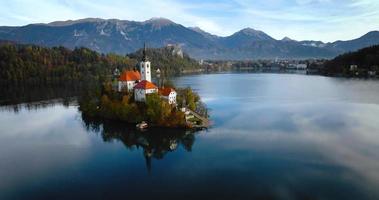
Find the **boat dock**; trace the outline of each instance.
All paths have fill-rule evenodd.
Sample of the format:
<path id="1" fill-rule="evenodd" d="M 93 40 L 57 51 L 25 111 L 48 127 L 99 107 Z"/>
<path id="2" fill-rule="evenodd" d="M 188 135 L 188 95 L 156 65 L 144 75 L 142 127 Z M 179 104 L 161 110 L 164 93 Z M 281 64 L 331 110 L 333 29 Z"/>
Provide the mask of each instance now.
<path id="1" fill-rule="evenodd" d="M 196 128 L 208 128 L 210 125 L 209 119 L 205 117 L 204 117 L 192 110 L 186 107 L 184 108 L 182 108 L 182 110 L 185 114 L 187 123 L 191 125 L 191 127 Z"/>

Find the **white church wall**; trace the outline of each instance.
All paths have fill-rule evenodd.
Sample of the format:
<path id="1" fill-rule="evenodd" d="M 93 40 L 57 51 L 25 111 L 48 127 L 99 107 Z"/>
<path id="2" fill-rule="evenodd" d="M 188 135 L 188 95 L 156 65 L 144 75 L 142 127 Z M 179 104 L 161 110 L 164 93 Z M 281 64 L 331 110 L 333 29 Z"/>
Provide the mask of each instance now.
<path id="1" fill-rule="evenodd" d="M 141 78 L 142 80 L 146 80 L 150 82 L 151 82 L 151 63 L 148 61 L 144 61 L 146 62 L 140 62 L 140 68 Z"/>

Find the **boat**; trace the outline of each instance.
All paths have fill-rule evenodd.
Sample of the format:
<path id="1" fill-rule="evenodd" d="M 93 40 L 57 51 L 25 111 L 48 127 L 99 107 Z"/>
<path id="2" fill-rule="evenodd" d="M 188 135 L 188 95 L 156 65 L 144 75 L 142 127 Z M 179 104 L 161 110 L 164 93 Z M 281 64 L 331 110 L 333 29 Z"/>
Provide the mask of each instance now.
<path id="1" fill-rule="evenodd" d="M 137 124 L 136 127 L 137 128 L 142 130 L 147 128 L 148 126 L 148 125 L 145 121 L 141 121 L 143 122 Z"/>

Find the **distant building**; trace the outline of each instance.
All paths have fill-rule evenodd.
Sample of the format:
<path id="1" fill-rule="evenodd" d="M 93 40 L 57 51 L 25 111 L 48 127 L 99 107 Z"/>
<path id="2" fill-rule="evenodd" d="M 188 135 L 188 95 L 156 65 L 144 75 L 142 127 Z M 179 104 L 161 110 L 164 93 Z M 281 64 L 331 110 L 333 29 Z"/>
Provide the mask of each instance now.
<path id="1" fill-rule="evenodd" d="M 350 65 L 350 71 L 355 71 L 359 68 L 358 67 L 357 65 Z"/>
<path id="2" fill-rule="evenodd" d="M 139 72 L 137 71 L 124 71 L 120 76 L 118 82 L 118 91 L 120 92 L 125 89 L 127 89 L 128 92 L 131 92 L 136 84 L 141 80 L 141 76 Z"/>
<path id="3" fill-rule="evenodd" d="M 183 55 L 184 57 L 183 51 L 179 44 L 168 44 L 167 47 L 169 47 L 171 50 L 171 54 L 174 56 L 179 56 L 179 57 L 183 58 Z"/>
<path id="4" fill-rule="evenodd" d="M 146 80 L 143 80 L 137 84 L 134 88 L 135 101 L 144 102 L 146 101 L 146 97 L 148 94 L 157 93 L 158 91 L 158 87 L 154 84 Z"/>
<path id="5" fill-rule="evenodd" d="M 306 70 L 307 68 L 307 64 L 297 64 L 296 67 L 297 69 L 302 70 Z"/>
<path id="6" fill-rule="evenodd" d="M 113 73 L 114 78 L 115 77 L 119 77 L 120 76 L 120 72 L 118 68 L 116 68 Z"/>
<path id="7" fill-rule="evenodd" d="M 376 71 L 370 71 L 372 70 L 368 71 L 368 75 L 374 77 L 372 76 L 376 76 Z"/>
<path id="8" fill-rule="evenodd" d="M 308 69 L 307 68 L 307 64 L 290 64 L 285 68 L 289 69 L 304 70 Z"/>
<path id="9" fill-rule="evenodd" d="M 159 95 L 163 98 L 167 100 L 169 104 L 176 104 L 176 98 L 177 94 L 175 90 L 172 88 L 160 88 L 159 91 Z"/>

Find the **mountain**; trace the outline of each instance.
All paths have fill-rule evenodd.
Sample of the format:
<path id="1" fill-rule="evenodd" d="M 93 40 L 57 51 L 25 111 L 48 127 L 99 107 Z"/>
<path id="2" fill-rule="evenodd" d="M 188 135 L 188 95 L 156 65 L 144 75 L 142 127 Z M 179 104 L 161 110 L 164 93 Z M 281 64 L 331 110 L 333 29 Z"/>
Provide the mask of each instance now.
<path id="1" fill-rule="evenodd" d="M 229 36 L 223 37 L 213 35 L 204 31 L 197 27 L 186 27 L 164 18 L 153 18 L 143 22 L 113 19 L 85 18 L 85 19 L 52 22 L 47 24 L 32 24 L 18 27 L 0 26 L 0 40 L 7 40 L 22 43 L 35 44 L 49 47 L 56 46 L 63 46 L 72 49 L 76 47 L 86 47 L 102 53 L 107 53 L 112 52 L 124 55 L 135 51 L 142 47 L 145 41 L 149 47 L 157 48 L 169 45 L 178 45 L 187 53 L 192 57 L 199 59 L 225 59 L 240 60 L 266 58 L 293 58 L 297 59 L 308 58 L 331 58 L 342 53 L 377 44 L 379 44 L 379 34 L 377 31 L 371 32 L 357 39 L 348 41 L 339 41 L 332 43 L 324 43 L 320 41 L 297 41 L 290 39 L 276 40 L 264 32 L 250 28 L 243 29 Z"/>
<path id="2" fill-rule="evenodd" d="M 54 46 L 62 45 L 71 49 L 78 46 L 83 46 L 103 53 L 114 52 L 122 54 L 133 52 L 141 47 L 145 41 L 152 47 L 160 47 L 173 43 L 185 44 L 187 48 L 206 48 L 211 42 L 200 34 L 189 29 L 183 26 L 166 19 L 160 18 L 155 18 L 142 22 L 111 19 L 109 20 L 88 18 L 80 20 L 73 21 L 55 22 L 47 24 L 35 24 L 19 27 L 0 27 L 0 39 L 10 40 L 25 43 L 29 43 L 51 47 Z"/>
<path id="3" fill-rule="evenodd" d="M 231 48 L 246 47 L 256 42 L 267 41 L 267 42 L 274 41 L 276 40 L 274 39 L 265 33 L 261 31 L 255 30 L 250 28 L 246 28 L 237 32 L 230 36 L 226 37 L 220 39 L 221 43 L 226 47 Z"/>
<path id="4" fill-rule="evenodd" d="M 205 37 L 212 40 L 217 39 L 218 39 L 218 36 L 211 34 L 203 30 L 198 27 L 187 27 L 190 29 L 198 33 L 199 33 Z"/>
<path id="5" fill-rule="evenodd" d="M 327 45 L 331 48 L 334 48 L 344 52 L 351 51 L 355 51 L 362 48 L 374 45 L 379 44 L 379 31 L 373 31 L 371 32 L 370 32 L 357 39 L 346 41 L 337 41 Z"/>
<path id="6" fill-rule="evenodd" d="M 345 41 L 338 41 L 331 43 L 324 43 L 321 41 L 314 41 L 310 40 L 302 41 L 300 43 L 305 46 L 310 46 L 323 48 L 324 47 L 335 50 L 336 51 L 341 53 L 346 52 L 354 51 L 367 47 L 379 44 L 379 31 L 372 31 L 356 39 Z"/>
<path id="7" fill-rule="evenodd" d="M 322 42 L 323 41 L 321 41 L 306 40 L 299 42 L 302 44 L 300 45 L 306 46 L 317 47 L 322 48 L 327 46 L 327 44 Z"/>
<path id="8" fill-rule="evenodd" d="M 281 41 L 296 41 L 288 37 L 284 37 Z"/>

